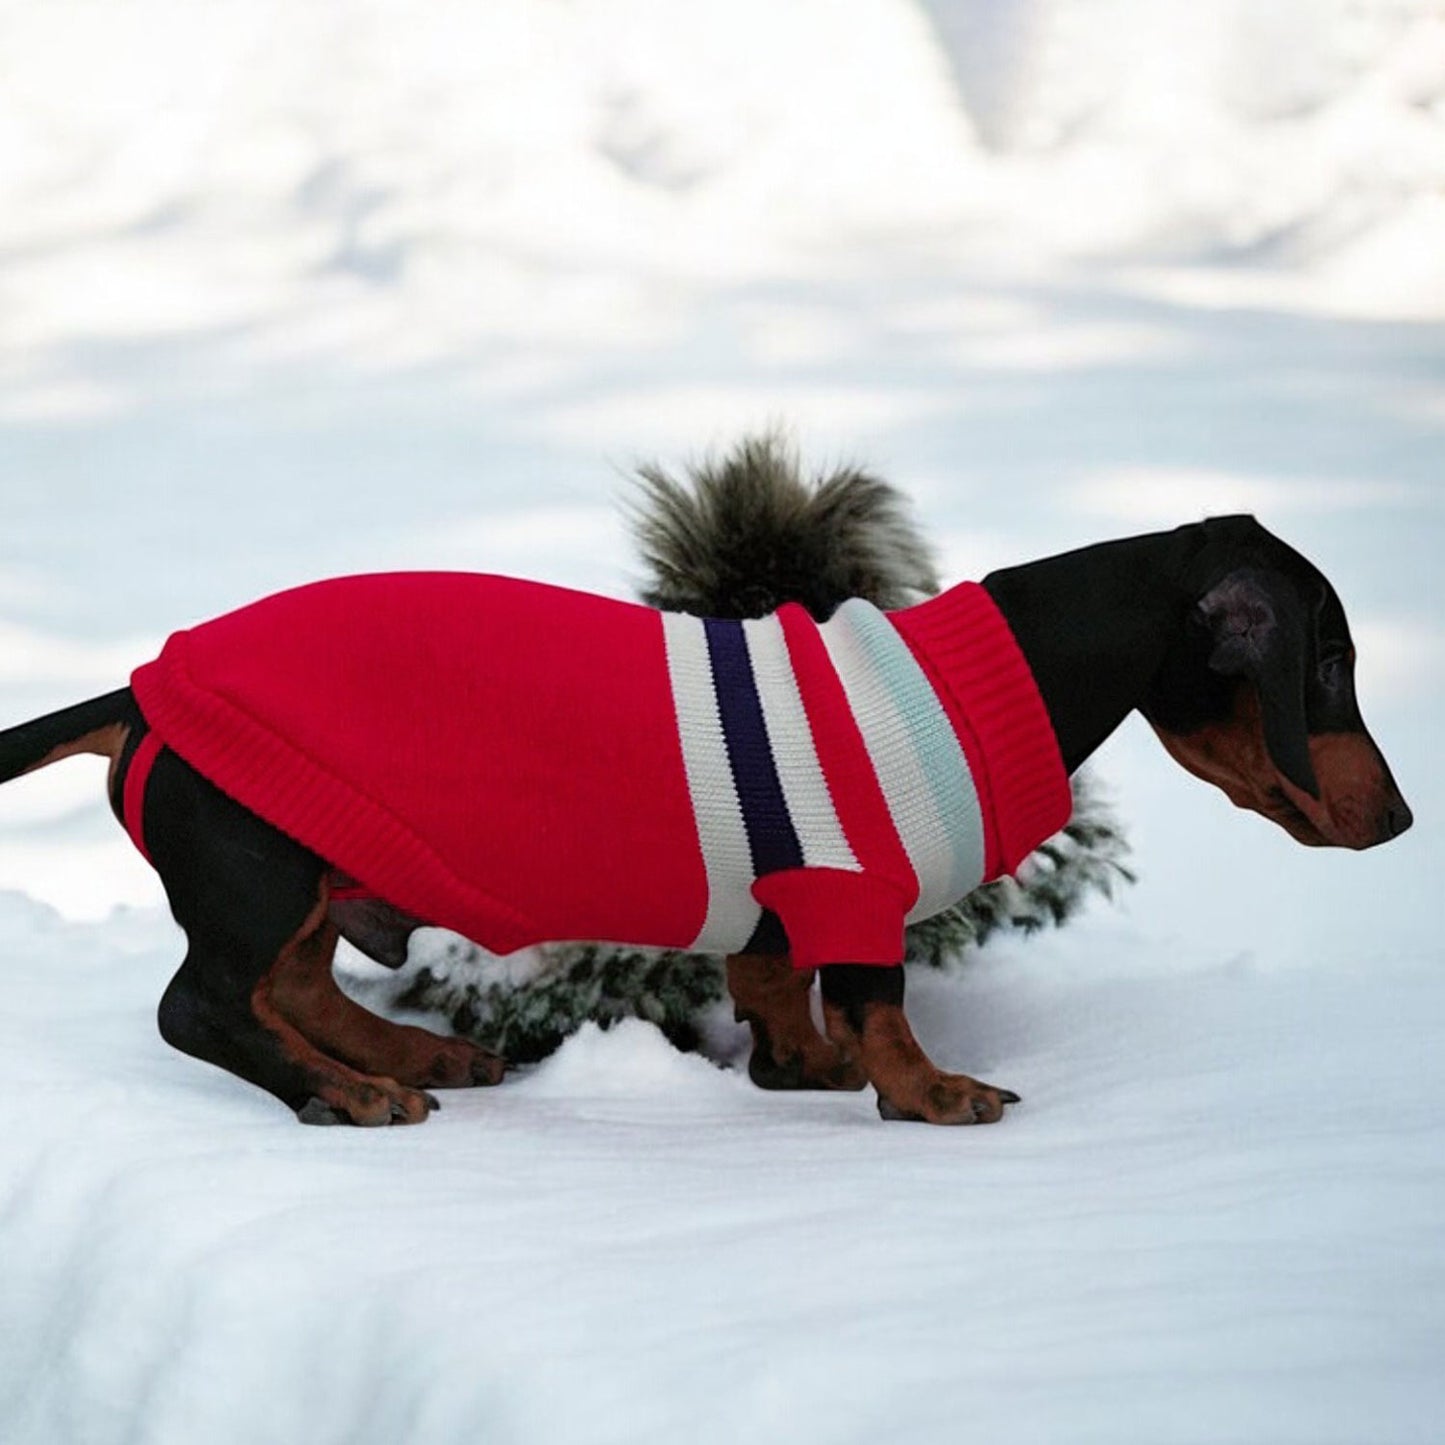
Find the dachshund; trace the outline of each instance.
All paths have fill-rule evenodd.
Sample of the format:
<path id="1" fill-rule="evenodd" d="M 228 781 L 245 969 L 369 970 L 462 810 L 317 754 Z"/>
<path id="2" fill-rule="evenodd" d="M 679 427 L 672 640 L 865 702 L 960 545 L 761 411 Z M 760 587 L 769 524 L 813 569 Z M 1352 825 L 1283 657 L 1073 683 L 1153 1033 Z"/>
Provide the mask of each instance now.
<path id="1" fill-rule="evenodd" d="M 501 952 L 555 935 L 726 952 L 729 990 L 754 1036 L 754 1077 L 783 1070 L 797 1087 L 875 1089 L 882 1116 L 941 1124 L 994 1123 L 1017 1094 L 934 1066 L 915 1040 L 903 1011 L 902 925 L 1015 865 L 1067 817 L 1067 777 L 1137 708 L 1177 763 L 1307 845 L 1368 849 L 1406 831 L 1413 817 L 1361 718 L 1354 687 L 1355 653 L 1342 604 L 1322 572 L 1249 516 L 1225 516 L 1006 568 L 910 608 L 882 614 L 855 599 L 818 627 L 797 608 L 751 623 L 700 620 L 531 584 L 453 574 L 394 574 L 311 585 L 178 635 L 125 688 L 0 732 L 0 782 L 82 752 L 108 757 L 111 808 L 158 871 L 189 948 L 158 1009 L 168 1043 L 270 1091 L 307 1123 L 419 1123 L 438 1105 L 431 1089 L 497 1083 L 504 1062 L 473 1044 L 379 1018 L 345 997 L 331 974 L 339 937 L 390 967 L 404 962 L 409 934 L 424 923 L 454 928 Z M 410 652 L 423 694 L 410 704 L 367 672 L 376 629 Z M 432 720 L 448 707 L 424 682 L 444 665 L 457 698 L 486 713 L 438 736 Z M 615 857 L 592 856 L 576 841 L 603 809 L 625 811 Z M 396 821 L 419 788 L 452 831 L 440 841 Z M 340 755 L 350 752 L 381 775 L 347 792 Z M 986 700 L 958 702 L 954 666 L 977 673 Z M 258 715 L 292 707 L 285 746 Z M 815 1029 L 807 999 L 820 974 L 825 1032 Z M 434 632 L 454 633 L 464 659 L 441 658 Z M 948 631 L 965 614 L 983 642 Z M 360 637 L 360 660 L 337 639 Z"/>

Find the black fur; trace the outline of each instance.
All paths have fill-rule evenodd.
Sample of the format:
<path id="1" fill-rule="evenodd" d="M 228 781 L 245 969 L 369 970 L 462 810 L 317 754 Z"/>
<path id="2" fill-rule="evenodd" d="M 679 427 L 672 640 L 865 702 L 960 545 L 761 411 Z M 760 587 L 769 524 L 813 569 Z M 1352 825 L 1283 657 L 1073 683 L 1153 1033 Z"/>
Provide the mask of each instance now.
<path id="1" fill-rule="evenodd" d="M 820 969 L 822 995 L 825 1002 L 840 1008 L 849 1027 L 856 1034 L 863 1033 L 865 1005 L 874 1003 L 901 1008 L 904 999 L 905 971 L 902 966 L 886 967 L 840 963 L 827 965 Z"/>
<path id="2" fill-rule="evenodd" d="M 175 918 L 188 937 L 186 957 L 163 995 L 158 1012 L 159 1030 L 170 1045 L 251 1081 L 299 1111 L 320 1091 L 319 1080 L 291 1056 L 256 1016 L 251 1000 L 257 984 L 316 906 L 323 862 L 214 787 L 168 749 L 162 749 L 152 768 L 144 795 L 144 836 Z"/>
<path id="3" fill-rule="evenodd" d="M 68 707 L 0 732 L 0 783 L 11 780 L 35 765 L 58 747 L 113 723 L 128 721 L 135 715 L 135 704 L 128 687 Z"/>
<path id="4" fill-rule="evenodd" d="M 1135 707 L 1164 732 L 1186 735 L 1229 717 L 1244 686 L 1256 689 L 1266 749 L 1276 770 L 1299 790 L 1318 801 L 1321 789 L 1311 761 L 1311 741 L 1346 734 L 1367 744 L 1376 771 L 1377 833 L 1350 846 L 1369 846 L 1408 829 L 1412 816 L 1361 719 L 1353 685 L 1353 648 L 1340 599 L 1320 570 L 1249 515 L 1212 518 L 1165 532 L 1101 544 L 993 574 L 983 580 L 1028 657 L 1069 769 L 1076 768 Z"/>
<path id="5" fill-rule="evenodd" d="M 1245 678 L 1258 688 L 1267 745 L 1275 765 L 1296 786 L 1318 799 L 1319 787 L 1310 758 L 1305 695 L 1305 664 L 1311 651 L 1308 620 L 1296 589 L 1284 575 L 1243 567 L 1227 574 L 1199 603 L 1199 614 L 1211 637 L 1208 668 L 1225 679 Z"/>

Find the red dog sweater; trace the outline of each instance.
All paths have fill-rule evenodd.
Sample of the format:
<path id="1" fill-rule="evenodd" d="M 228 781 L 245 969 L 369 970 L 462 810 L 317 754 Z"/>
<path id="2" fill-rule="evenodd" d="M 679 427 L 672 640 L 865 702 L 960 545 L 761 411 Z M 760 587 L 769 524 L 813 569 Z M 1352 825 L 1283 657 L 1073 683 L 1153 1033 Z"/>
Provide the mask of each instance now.
<path id="1" fill-rule="evenodd" d="M 767 908 L 782 920 L 796 964 L 902 961 L 904 921 L 927 916 L 1016 865 L 1068 819 L 1072 799 L 1056 740 L 1027 664 L 987 592 L 971 583 L 891 615 L 853 599 L 820 626 L 795 604 L 759 621 L 700 619 L 530 582 L 473 574 L 403 573 L 336 579 L 287 591 L 171 637 L 158 658 L 133 673 L 133 692 L 155 736 L 226 793 L 397 907 L 503 953 L 544 940 L 591 939 L 726 952 L 744 948 Z"/>

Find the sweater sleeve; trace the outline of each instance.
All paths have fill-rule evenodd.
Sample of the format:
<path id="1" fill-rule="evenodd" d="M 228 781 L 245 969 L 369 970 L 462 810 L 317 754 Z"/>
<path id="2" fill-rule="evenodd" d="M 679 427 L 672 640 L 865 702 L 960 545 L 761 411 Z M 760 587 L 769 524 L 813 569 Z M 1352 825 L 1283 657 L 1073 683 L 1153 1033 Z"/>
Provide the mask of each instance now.
<path id="1" fill-rule="evenodd" d="M 805 969 L 832 963 L 901 965 L 904 955 L 904 927 L 908 901 L 900 887 L 874 874 L 824 867 L 804 867 L 777 871 L 757 880 L 752 889 L 755 900 L 778 915 L 788 936 L 793 966 Z"/>

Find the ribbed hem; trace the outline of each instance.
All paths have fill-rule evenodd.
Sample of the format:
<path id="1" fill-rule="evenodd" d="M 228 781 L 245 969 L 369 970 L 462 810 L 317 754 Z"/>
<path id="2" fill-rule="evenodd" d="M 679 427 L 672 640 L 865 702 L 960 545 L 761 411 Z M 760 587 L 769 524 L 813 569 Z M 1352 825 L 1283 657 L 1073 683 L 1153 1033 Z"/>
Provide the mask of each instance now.
<path id="1" fill-rule="evenodd" d="M 987 834 L 986 880 L 1014 871 L 1031 851 L 1065 825 L 1072 810 L 1072 795 L 1055 734 L 1034 678 L 1002 614 L 981 585 L 965 582 L 936 597 L 887 615 L 925 672 L 943 704 L 968 759 L 983 808 Z"/>
<path id="2" fill-rule="evenodd" d="M 439 920 L 501 954 L 541 940 L 542 935 L 529 920 L 459 877 L 437 853 L 392 812 L 283 739 L 228 698 L 197 681 L 190 668 L 188 634 L 173 634 L 157 659 L 135 670 L 130 681 L 138 705 L 156 735 L 221 791 L 249 806 L 256 814 L 405 911 L 427 921 Z"/>

